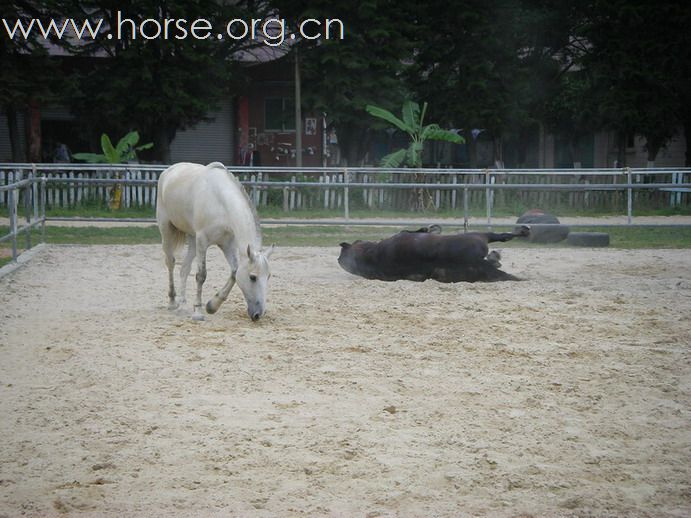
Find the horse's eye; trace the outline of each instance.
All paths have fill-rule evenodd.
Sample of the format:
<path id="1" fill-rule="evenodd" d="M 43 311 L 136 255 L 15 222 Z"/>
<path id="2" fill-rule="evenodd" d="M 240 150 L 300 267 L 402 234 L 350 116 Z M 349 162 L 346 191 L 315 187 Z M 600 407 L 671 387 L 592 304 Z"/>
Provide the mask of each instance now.
<path id="1" fill-rule="evenodd" d="M 253 274 L 252 273 L 249 277 L 252 282 L 256 282 L 257 280 L 257 276 Z"/>

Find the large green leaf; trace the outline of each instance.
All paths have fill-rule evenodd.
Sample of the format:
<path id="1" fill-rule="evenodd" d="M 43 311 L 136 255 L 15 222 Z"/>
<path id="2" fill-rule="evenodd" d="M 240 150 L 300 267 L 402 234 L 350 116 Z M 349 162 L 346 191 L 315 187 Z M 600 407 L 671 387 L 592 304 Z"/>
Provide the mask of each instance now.
<path id="1" fill-rule="evenodd" d="M 403 103 L 402 112 L 403 121 L 406 125 L 414 130 L 413 133 L 417 133 L 420 128 L 420 109 L 419 104 L 413 101 L 407 100 Z"/>
<path id="2" fill-rule="evenodd" d="M 381 167 L 390 168 L 398 168 L 402 165 L 406 158 L 407 150 L 405 149 L 401 149 L 397 151 L 387 155 L 382 158 L 380 163 Z"/>
<path id="3" fill-rule="evenodd" d="M 76 153 L 71 156 L 77 160 L 82 160 L 89 163 L 107 163 L 107 159 L 106 159 L 105 155 L 101 154 L 89 153 Z"/>
<path id="4" fill-rule="evenodd" d="M 407 151 L 407 155 L 406 159 L 408 166 L 418 168 L 422 166 L 422 152 L 424 145 L 423 141 L 413 141 L 410 145 Z"/>
<path id="5" fill-rule="evenodd" d="M 421 137 L 424 140 L 434 140 L 450 142 L 460 144 L 465 142 L 463 137 L 449 130 L 442 129 L 436 124 L 430 124 L 423 129 Z"/>
<path id="6" fill-rule="evenodd" d="M 105 156 L 108 163 L 119 163 L 121 162 L 120 158 L 109 137 L 104 133 L 101 138 L 101 146 Z"/>
<path id="7" fill-rule="evenodd" d="M 392 124 L 398 128 L 410 134 L 414 133 L 414 128 L 409 126 L 389 111 L 385 109 L 375 106 L 371 105 L 367 105 L 365 108 L 367 112 L 376 117 L 383 119 Z"/>
<path id="8" fill-rule="evenodd" d="M 135 157 L 133 151 L 140 138 L 137 131 L 132 131 L 120 139 L 116 147 L 116 152 L 120 160 L 124 160 Z"/>

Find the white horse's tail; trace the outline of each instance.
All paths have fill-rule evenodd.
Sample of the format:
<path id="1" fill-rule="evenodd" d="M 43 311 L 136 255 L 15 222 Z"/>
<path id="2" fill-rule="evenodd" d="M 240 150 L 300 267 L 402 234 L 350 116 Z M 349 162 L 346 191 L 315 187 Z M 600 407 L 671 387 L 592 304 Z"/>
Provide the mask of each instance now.
<path id="1" fill-rule="evenodd" d="M 173 223 L 168 222 L 169 237 L 174 251 L 176 253 L 183 248 L 186 242 L 187 235 L 172 224 Z"/>

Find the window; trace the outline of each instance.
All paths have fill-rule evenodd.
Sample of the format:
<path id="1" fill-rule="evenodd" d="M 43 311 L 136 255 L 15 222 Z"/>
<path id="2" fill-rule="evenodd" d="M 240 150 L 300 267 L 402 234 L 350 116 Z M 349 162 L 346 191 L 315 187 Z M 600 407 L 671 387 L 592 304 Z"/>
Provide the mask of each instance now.
<path id="1" fill-rule="evenodd" d="M 265 98 L 265 130 L 275 131 L 295 130 L 295 113 L 294 100 L 291 98 Z"/>

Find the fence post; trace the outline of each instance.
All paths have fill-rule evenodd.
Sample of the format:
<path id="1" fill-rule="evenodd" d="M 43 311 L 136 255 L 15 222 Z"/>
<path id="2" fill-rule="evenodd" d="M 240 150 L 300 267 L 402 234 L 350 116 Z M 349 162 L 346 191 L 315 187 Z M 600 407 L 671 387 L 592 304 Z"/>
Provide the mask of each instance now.
<path id="1" fill-rule="evenodd" d="M 632 222 L 632 174 L 631 170 L 628 166 L 625 170 L 627 177 L 627 182 L 629 185 L 627 189 L 627 224 L 631 224 Z"/>
<path id="2" fill-rule="evenodd" d="M 468 209 L 469 191 L 467 185 L 464 184 L 463 197 L 464 224 L 464 232 L 468 232 L 469 222 L 469 207 Z"/>
<path id="3" fill-rule="evenodd" d="M 17 211 L 15 195 L 15 189 L 13 186 L 8 192 L 8 201 L 10 230 L 12 246 L 12 259 L 15 263 L 17 260 Z"/>
<path id="4" fill-rule="evenodd" d="M 295 209 L 296 193 L 295 187 L 290 186 L 290 211 L 294 211 Z M 296 176 L 292 176 L 290 181 L 292 185 L 293 184 L 296 183 Z"/>
<path id="5" fill-rule="evenodd" d="M 344 173 L 343 177 L 345 186 L 344 189 L 344 216 L 346 221 L 350 220 L 349 219 L 349 183 L 350 181 L 348 167 L 344 168 Z"/>
<path id="6" fill-rule="evenodd" d="M 28 251 L 31 247 L 31 209 L 30 200 L 31 188 L 33 181 L 32 173 L 31 172 L 29 177 L 30 183 L 27 184 L 24 189 L 24 207 L 26 222 L 25 238 L 26 240 L 26 248 Z"/>
<path id="7" fill-rule="evenodd" d="M 40 202 L 41 206 L 41 242 L 45 244 L 45 233 L 46 211 L 46 188 L 47 180 L 44 174 L 41 179 L 41 198 Z"/>
<path id="8" fill-rule="evenodd" d="M 324 209 L 329 209 L 330 207 L 330 190 L 326 187 L 323 192 L 324 192 Z M 324 183 L 330 183 L 330 177 L 325 173 L 324 179 Z"/>
<path id="9" fill-rule="evenodd" d="M 32 164 L 32 171 L 31 176 L 32 182 L 31 187 L 32 185 L 32 202 L 34 215 L 34 219 L 38 220 L 39 215 L 38 200 L 38 196 L 37 171 L 36 164 Z"/>
<path id="10" fill-rule="evenodd" d="M 492 231 L 491 230 L 492 201 L 493 191 L 491 187 L 486 188 L 486 202 L 487 220 L 488 230 Z M 485 181 L 486 185 L 490 186 L 494 181 L 489 170 L 485 168 Z"/>

